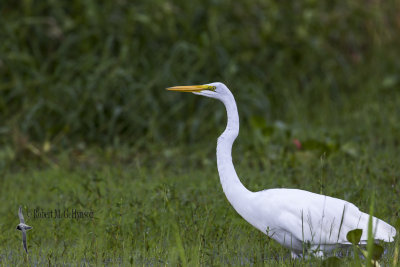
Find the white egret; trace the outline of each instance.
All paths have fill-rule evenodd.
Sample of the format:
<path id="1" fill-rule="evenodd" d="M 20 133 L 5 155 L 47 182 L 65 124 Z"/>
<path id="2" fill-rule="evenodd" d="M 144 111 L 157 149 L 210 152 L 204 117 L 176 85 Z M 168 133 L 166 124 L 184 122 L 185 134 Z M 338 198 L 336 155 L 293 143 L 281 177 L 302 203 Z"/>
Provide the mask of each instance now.
<path id="1" fill-rule="evenodd" d="M 249 191 L 241 182 L 236 173 L 232 160 L 231 152 L 232 146 L 239 132 L 239 116 L 234 96 L 224 84 L 218 82 L 202 85 L 168 87 L 167 90 L 183 92 L 191 92 L 195 94 L 217 99 L 224 103 L 227 113 L 227 125 L 225 131 L 219 136 L 217 144 L 217 162 L 219 175 L 223 190 L 228 200 L 236 211 L 250 224 L 292 251 L 292 257 L 302 256 L 304 251 L 311 248 L 310 253 L 321 256 L 337 247 L 343 247 L 351 245 L 346 238 L 348 231 L 356 229 L 363 229 L 360 244 L 366 244 L 367 239 L 369 215 L 360 211 L 355 205 L 347 201 L 298 189 L 277 188 L 254 192 Z M 386 242 L 392 242 L 396 234 L 395 228 L 380 219 L 373 217 L 373 234 L 375 240 L 382 240 Z"/>

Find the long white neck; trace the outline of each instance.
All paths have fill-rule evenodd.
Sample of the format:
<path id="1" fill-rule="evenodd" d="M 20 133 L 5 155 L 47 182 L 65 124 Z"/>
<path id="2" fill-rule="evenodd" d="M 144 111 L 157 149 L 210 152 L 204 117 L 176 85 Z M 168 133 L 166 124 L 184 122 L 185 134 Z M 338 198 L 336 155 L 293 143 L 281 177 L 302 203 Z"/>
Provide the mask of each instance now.
<path id="1" fill-rule="evenodd" d="M 236 173 L 232 160 L 231 152 L 233 143 L 237 137 L 239 132 L 239 119 L 237 107 L 233 96 L 231 93 L 231 97 L 222 100 L 226 108 L 227 114 L 227 126 L 225 130 L 218 139 L 217 146 L 217 162 L 219 175 L 223 190 L 228 200 L 238 213 L 242 215 L 243 209 L 246 209 L 245 204 L 247 199 L 253 193 L 244 187 Z"/>

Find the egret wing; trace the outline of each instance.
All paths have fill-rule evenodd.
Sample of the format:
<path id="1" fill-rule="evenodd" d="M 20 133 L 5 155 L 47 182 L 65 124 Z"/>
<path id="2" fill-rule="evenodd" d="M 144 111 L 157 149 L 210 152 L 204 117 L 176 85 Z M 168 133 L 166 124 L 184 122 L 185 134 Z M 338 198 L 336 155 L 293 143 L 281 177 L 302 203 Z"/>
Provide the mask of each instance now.
<path id="1" fill-rule="evenodd" d="M 253 212 L 260 214 L 254 221 L 260 221 L 264 224 L 255 226 L 261 230 L 268 227 L 278 233 L 284 234 L 286 238 L 291 238 L 291 244 L 308 243 L 312 245 L 337 245 L 335 244 L 349 245 L 346 235 L 350 230 L 359 229 L 363 230 L 361 240 L 364 244 L 367 239 L 369 215 L 362 212 L 353 204 L 347 201 L 306 191 L 295 189 L 271 189 L 259 192 L 257 204 L 259 208 L 257 212 Z M 387 241 L 392 241 L 396 233 L 395 229 L 388 224 L 374 217 L 373 218 L 373 231 L 375 239 Z M 282 238 L 277 242 L 282 242 Z"/>
<path id="2" fill-rule="evenodd" d="M 282 228 L 291 233 L 297 238 L 305 242 L 309 242 L 312 244 L 324 244 L 328 245 L 335 244 L 351 244 L 347 239 L 347 233 L 352 230 L 357 229 L 362 229 L 361 243 L 365 243 L 368 238 L 368 229 L 369 215 L 360 211 L 355 205 L 347 201 L 306 191 L 293 189 L 287 195 L 287 201 L 281 201 L 282 218 L 291 217 L 291 221 L 281 219 L 282 224 Z M 374 239 L 388 241 L 392 241 L 395 234 L 395 229 L 383 221 L 373 217 L 373 231 Z"/>

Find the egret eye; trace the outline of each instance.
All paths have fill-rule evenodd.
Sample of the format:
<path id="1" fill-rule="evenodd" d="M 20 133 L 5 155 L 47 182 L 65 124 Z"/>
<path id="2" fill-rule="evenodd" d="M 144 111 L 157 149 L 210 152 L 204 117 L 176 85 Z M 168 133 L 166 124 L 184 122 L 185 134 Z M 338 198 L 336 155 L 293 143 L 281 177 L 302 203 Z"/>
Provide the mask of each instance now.
<path id="1" fill-rule="evenodd" d="M 216 86 L 212 86 L 211 85 L 210 90 L 215 91 L 216 90 Z"/>

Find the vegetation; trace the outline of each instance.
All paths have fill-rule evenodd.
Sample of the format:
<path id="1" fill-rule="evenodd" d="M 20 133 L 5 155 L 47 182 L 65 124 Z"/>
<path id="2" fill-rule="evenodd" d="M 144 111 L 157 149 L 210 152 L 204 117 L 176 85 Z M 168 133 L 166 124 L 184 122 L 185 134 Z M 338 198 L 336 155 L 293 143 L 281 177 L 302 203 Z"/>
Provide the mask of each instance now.
<path id="1" fill-rule="evenodd" d="M 107 1 L 25 1 L 1 1 L 0 10 L 0 199 L 0 265 L 106 264 L 111 265 L 258 265 L 285 266 L 293 264 L 287 251 L 253 228 L 237 215 L 226 200 L 219 185 L 214 154 L 216 138 L 225 126 L 225 112 L 220 103 L 188 94 L 176 94 L 163 90 L 169 86 L 222 81 L 231 88 L 237 100 L 241 122 L 241 132 L 233 151 L 234 162 L 243 183 L 251 190 L 278 187 L 299 188 L 348 200 L 368 212 L 373 199 L 374 215 L 395 225 L 399 217 L 400 103 L 400 29 L 398 1 L 296 1 L 289 3 L 268 0 L 246 1 Z M 28 232 L 29 257 L 24 256 L 19 233 L 14 229 L 18 222 L 18 205 L 23 205 L 25 214 L 38 208 L 44 211 L 72 209 L 94 212 L 94 219 L 25 218 L 35 228 Z M 399 261 L 399 240 L 385 247 L 385 252 L 379 262 L 387 266 L 396 266 Z M 341 259 L 341 264 L 352 266 L 359 262 L 352 256 Z M 298 262 L 299 266 L 320 263 L 321 259 L 310 258 Z"/>

